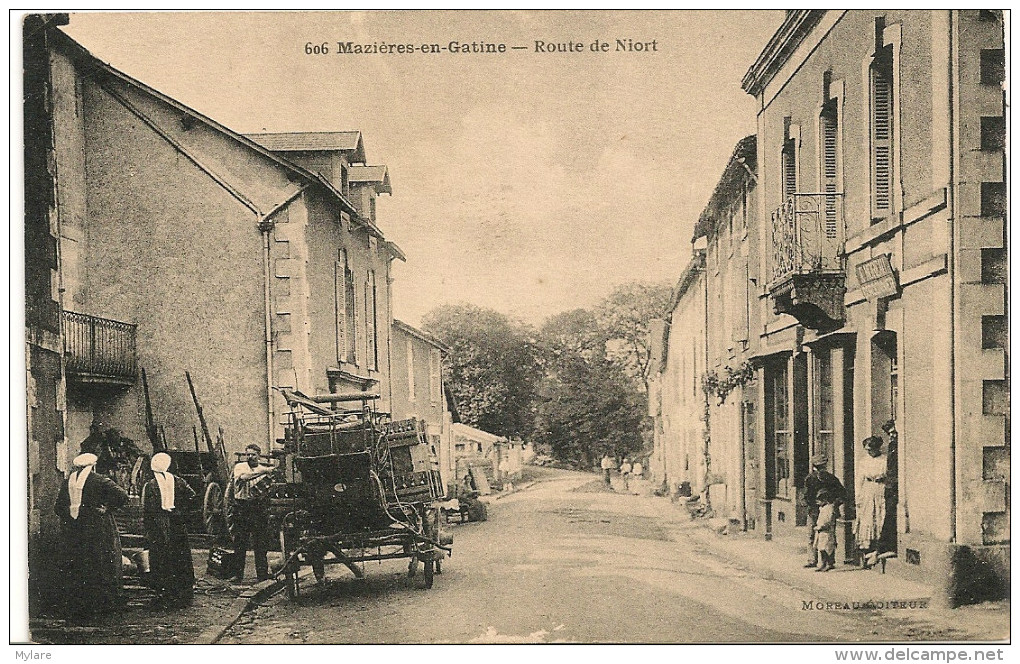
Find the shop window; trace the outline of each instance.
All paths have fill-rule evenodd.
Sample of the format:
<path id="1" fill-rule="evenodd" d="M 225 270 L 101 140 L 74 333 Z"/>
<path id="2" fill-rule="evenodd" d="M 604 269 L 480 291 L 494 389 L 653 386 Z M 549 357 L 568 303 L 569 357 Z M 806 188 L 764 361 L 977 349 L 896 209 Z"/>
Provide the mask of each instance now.
<path id="1" fill-rule="evenodd" d="M 814 453 L 821 452 L 831 453 L 835 448 L 835 424 L 833 394 L 832 355 L 830 350 L 823 350 L 814 355 L 815 362 L 814 366 L 816 411 L 816 437 Z"/>
<path id="2" fill-rule="evenodd" d="M 770 429 L 769 461 L 773 497 L 789 499 L 793 493 L 792 468 L 792 454 L 793 434 L 791 421 L 787 364 L 776 364 L 768 373 L 768 414 Z"/>

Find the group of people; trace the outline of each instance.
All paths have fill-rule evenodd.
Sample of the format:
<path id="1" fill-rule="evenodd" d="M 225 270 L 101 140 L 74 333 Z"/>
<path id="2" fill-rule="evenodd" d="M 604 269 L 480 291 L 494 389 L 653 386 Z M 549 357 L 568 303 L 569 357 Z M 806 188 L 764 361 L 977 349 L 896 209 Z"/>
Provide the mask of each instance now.
<path id="1" fill-rule="evenodd" d="M 63 544 L 59 551 L 58 568 L 64 581 L 63 608 L 66 613 L 79 616 L 96 615 L 117 610 L 123 606 L 122 585 L 122 549 L 114 512 L 128 503 L 128 493 L 113 481 L 96 471 L 98 457 L 90 452 L 74 457 L 72 471 L 60 489 L 55 509 L 60 520 Z M 195 577 L 185 515 L 194 507 L 197 494 L 187 482 L 169 472 L 172 461 L 171 455 L 161 452 L 152 456 L 150 463 L 152 477 L 143 486 L 141 494 L 144 532 L 148 549 L 148 585 L 155 593 L 153 608 L 184 608 L 193 602 Z M 259 580 L 269 579 L 267 548 L 268 500 L 252 490 L 260 479 L 276 469 L 260 462 L 261 448 L 250 444 L 245 451 L 246 459 L 234 466 L 227 491 L 228 521 L 235 552 L 233 581 L 242 581 L 249 542 L 255 554 L 256 575 Z"/>
<path id="2" fill-rule="evenodd" d="M 897 433 L 891 422 L 883 428 L 889 436 L 889 453 L 883 451 L 884 440 L 878 436 L 871 436 L 862 441 L 866 454 L 856 466 L 857 481 L 854 498 L 855 512 L 853 535 L 862 568 L 868 569 L 876 564 L 881 556 L 888 553 L 895 528 L 894 513 L 895 491 L 895 469 L 893 465 L 897 443 Z M 835 568 L 835 561 L 837 522 L 847 498 L 845 488 L 837 477 L 825 470 L 829 459 L 823 452 L 811 457 L 812 469 L 805 481 L 804 497 L 808 509 L 809 543 L 811 555 L 805 566 L 824 572 Z"/>
<path id="3" fill-rule="evenodd" d="M 626 491 L 630 491 L 630 481 L 633 479 L 639 479 L 643 477 L 644 469 L 640 459 L 635 458 L 633 461 L 628 457 L 624 457 L 618 467 L 619 473 Z M 613 470 L 618 468 L 614 459 L 607 453 L 602 458 L 600 462 L 600 466 L 606 486 L 611 488 L 611 475 Z"/>

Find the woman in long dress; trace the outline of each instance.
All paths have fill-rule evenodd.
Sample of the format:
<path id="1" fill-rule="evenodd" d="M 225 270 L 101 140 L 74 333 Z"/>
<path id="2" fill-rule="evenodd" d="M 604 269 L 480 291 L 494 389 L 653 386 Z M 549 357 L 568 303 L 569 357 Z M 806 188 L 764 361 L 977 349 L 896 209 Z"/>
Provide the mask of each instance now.
<path id="1" fill-rule="evenodd" d="M 192 602 L 195 577 L 192 556 L 185 519 L 187 508 L 196 497 L 194 490 L 183 480 L 168 472 L 172 457 L 164 453 L 157 453 L 151 460 L 153 478 L 144 485 L 142 493 L 144 516 L 144 527 L 149 548 L 150 584 L 158 595 L 153 605 L 177 608 L 189 606 Z"/>
<path id="2" fill-rule="evenodd" d="M 854 535 L 862 560 L 862 565 L 866 570 L 877 562 L 878 549 L 884 523 L 886 519 L 886 483 L 888 467 L 886 455 L 882 451 L 883 440 L 879 437 L 871 436 L 862 441 L 867 454 L 859 463 L 857 471 L 858 477 L 856 491 L 856 517 L 854 525 Z"/>
<path id="3" fill-rule="evenodd" d="M 128 502 L 127 493 L 109 479 L 93 471 L 98 460 L 96 454 L 86 453 L 76 457 L 72 463 L 75 468 L 60 489 L 55 509 L 62 526 L 63 546 L 60 554 L 60 568 L 65 583 L 64 608 L 73 615 L 86 616 L 108 612 L 122 607 L 122 552 L 118 529 L 112 513 Z"/>

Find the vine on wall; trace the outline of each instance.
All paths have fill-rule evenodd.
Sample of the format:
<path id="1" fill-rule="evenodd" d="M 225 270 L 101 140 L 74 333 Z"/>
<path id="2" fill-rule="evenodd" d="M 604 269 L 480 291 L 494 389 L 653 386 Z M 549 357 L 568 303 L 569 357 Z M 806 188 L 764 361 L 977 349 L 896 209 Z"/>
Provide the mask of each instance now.
<path id="1" fill-rule="evenodd" d="M 754 379 L 754 367 L 752 361 L 745 361 L 735 367 L 725 366 L 720 373 L 712 370 L 705 373 L 702 378 L 702 389 L 706 396 L 716 396 L 719 405 L 724 404 L 730 393 L 738 387 L 742 387 Z"/>

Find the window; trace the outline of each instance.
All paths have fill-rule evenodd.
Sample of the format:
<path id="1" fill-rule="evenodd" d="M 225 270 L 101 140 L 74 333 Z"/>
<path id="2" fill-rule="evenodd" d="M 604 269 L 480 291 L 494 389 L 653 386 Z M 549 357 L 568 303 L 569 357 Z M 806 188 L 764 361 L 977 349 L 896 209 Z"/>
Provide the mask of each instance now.
<path id="1" fill-rule="evenodd" d="M 771 429 L 771 462 L 773 479 L 774 497 L 790 498 L 792 491 L 792 443 L 793 435 L 790 417 L 789 402 L 788 369 L 786 362 L 776 365 L 769 373 L 768 383 L 769 409 Z"/>
<path id="2" fill-rule="evenodd" d="M 1005 64 L 1004 49 L 982 49 L 980 53 L 980 83 L 986 85 L 1001 85 L 1005 78 Z"/>
<path id="3" fill-rule="evenodd" d="M 416 398 L 415 389 L 414 352 L 414 347 L 411 338 L 406 338 L 406 360 L 408 384 L 408 399 L 413 402 Z"/>
<path id="4" fill-rule="evenodd" d="M 378 370 L 377 335 L 377 300 L 375 274 L 374 270 L 368 270 L 365 285 L 365 325 L 366 347 L 366 361 L 368 370 Z"/>
<path id="5" fill-rule="evenodd" d="M 981 216 L 990 217 L 1001 217 L 1006 215 L 1007 207 L 1007 190 L 1005 182 L 982 182 L 980 192 Z"/>
<path id="6" fill-rule="evenodd" d="M 1008 259 L 1006 250 L 1003 248 L 983 248 L 981 251 L 981 282 L 987 284 L 1005 284 L 1008 280 Z"/>
<path id="7" fill-rule="evenodd" d="M 981 118 L 981 150 L 994 151 L 999 151 L 1004 149 L 1005 145 L 1005 118 L 1002 116 L 987 116 Z"/>
<path id="8" fill-rule="evenodd" d="M 439 403 L 441 396 L 441 360 L 440 351 L 435 348 L 431 348 L 429 352 L 429 367 L 430 389 L 430 399 L 433 404 Z"/>
<path id="9" fill-rule="evenodd" d="M 892 211 L 893 177 L 893 139 L 894 133 L 893 120 L 893 67 L 892 46 L 885 46 L 877 51 L 870 69 L 871 87 L 871 210 L 873 224 L 886 219 Z"/>
<path id="10" fill-rule="evenodd" d="M 370 219 L 374 222 L 376 219 L 376 199 L 374 195 L 371 195 L 369 201 L 370 215 Z"/>
<path id="11" fill-rule="evenodd" d="M 815 453 L 822 452 L 831 453 L 834 449 L 834 420 L 832 357 L 830 350 L 823 350 L 814 356 L 815 362 L 814 372 L 816 387 L 816 430 Z"/>
<path id="12" fill-rule="evenodd" d="M 335 307 L 336 329 L 336 349 L 338 362 L 357 364 L 355 345 L 355 311 L 353 274 L 348 263 L 346 249 L 340 249 L 335 267 Z"/>
<path id="13" fill-rule="evenodd" d="M 783 201 L 785 202 L 796 193 L 797 187 L 796 140 L 790 136 L 789 118 L 787 118 L 786 138 L 784 140 L 782 151 L 782 187 Z"/>
<path id="14" fill-rule="evenodd" d="M 1008 320 L 1006 316 L 1000 315 L 993 315 L 989 316 L 982 316 L 982 349 L 1000 349 L 1008 347 Z"/>

